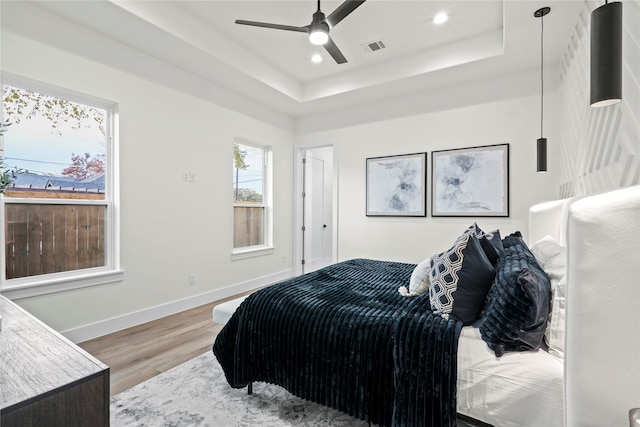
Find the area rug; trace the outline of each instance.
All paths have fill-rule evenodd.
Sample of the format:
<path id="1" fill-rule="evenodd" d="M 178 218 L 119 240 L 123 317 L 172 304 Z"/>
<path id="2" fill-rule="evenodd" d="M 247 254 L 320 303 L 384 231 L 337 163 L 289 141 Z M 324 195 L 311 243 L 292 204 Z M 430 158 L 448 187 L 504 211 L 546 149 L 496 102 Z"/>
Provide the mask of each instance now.
<path id="1" fill-rule="evenodd" d="M 118 427 L 196 427 L 228 427 L 251 426 L 273 427 L 292 426 L 321 427 L 346 426 L 365 427 L 369 424 L 332 409 L 297 398 L 278 386 L 262 383 L 254 383 L 252 395 L 248 395 L 246 389 L 232 389 L 226 381 L 222 369 L 212 352 L 208 352 L 112 397 L 111 402 L 111 427 Z M 468 425 L 463 422 L 458 422 L 459 427 Z"/>

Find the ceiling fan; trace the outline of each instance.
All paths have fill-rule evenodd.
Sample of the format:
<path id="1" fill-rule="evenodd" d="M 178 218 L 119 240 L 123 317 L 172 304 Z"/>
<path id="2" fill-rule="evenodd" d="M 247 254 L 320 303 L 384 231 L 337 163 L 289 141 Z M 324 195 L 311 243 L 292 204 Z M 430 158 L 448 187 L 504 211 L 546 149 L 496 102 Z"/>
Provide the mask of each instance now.
<path id="1" fill-rule="evenodd" d="M 307 33 L 309 37 L 310 42 L 317 45 L 323 45 L 327 51 L 338 64 L 346 63 L 347 60 L 330 37 L 329 31 L 367 0 L 346 0 L 339 6 L 326 18 L 320 7 L 320 0 L 318 0 L 318 6 L 317 11 L 313 14 L 311 24 L 304 26 L 292 26 L 251 21 L 241 20 L 236 20 L 235 23 L 237 24 Z"/>

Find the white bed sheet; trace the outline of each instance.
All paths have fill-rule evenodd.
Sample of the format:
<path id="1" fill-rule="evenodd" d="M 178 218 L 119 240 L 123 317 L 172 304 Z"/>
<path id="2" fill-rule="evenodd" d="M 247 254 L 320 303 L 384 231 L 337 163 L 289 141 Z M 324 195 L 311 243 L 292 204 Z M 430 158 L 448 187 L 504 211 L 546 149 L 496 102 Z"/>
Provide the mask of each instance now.
<path id="1" fill-rule="evenodd" d="M 543 350 L 523 352 L 509 352 L 498 359 L 483 340 L 477 327 L 469 326 L 462 329 L 458 349 L 457 412 L 490 424 L 496 427 L 562 427 L 564 423 L 563 406 L 563 364 L 561 360 Z"/>

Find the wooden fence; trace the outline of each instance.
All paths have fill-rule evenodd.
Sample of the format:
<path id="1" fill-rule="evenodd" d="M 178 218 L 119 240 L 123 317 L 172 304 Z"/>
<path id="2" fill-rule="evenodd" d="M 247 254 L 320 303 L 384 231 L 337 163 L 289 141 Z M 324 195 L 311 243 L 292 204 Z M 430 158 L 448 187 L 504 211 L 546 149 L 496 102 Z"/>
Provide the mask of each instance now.
<path id="1" fill-rule="evenodd" d="M 234 206 L 234 248 L 264 244 L 263 234 L 263 227 L 264 207 L 242 206 Z"/>
<path id="2" fill-rule="evenodd" d="M 105 253 L 105 205 L 17 204 L 5 203 L 6 279 L 17 278 L 103 266 L 106 262 Z"/>

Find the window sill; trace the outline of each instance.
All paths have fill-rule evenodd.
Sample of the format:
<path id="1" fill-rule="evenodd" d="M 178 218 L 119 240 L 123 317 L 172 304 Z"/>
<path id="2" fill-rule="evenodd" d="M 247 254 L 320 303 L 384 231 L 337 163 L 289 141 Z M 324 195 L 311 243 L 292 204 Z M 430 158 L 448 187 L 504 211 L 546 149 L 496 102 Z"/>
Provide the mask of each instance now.
<path id="1" fill-rule="evenodd" d="M 255 247 L 236 249 L 232 251 L 231 256 L 231 261 L 237 260 L 255 257 L 273 254 L 276 249 L 272 246 L 258 246 L 260 247 Z"/>
<path id="2" fill-rule="evenodd" d="M 2 295 L 12 300 L 25 298 L 76 289 L 122 281 L 124 278 L 124 270 L 117 270 L 96 269 L 89 271 L 85 270 L 80 273 L 76 272 L 72 273 L 59 273 L 18 279 L 14 279 L 4 282 L 0 291 Z"/>

